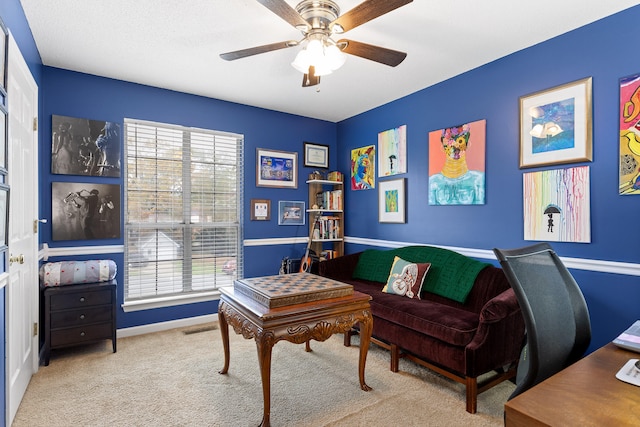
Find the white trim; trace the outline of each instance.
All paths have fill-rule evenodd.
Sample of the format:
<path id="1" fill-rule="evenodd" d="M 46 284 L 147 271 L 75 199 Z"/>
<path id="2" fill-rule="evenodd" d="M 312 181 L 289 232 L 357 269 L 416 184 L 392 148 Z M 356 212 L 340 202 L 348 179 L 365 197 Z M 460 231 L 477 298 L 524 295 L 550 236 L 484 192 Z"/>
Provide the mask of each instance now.
<path id="1" fill-rule="evenodd" d="M 129 301 L 122 304 L 121 306 L 124 312 L 131 312 L 159 308 L 202 302 L 219 300 L 220 292 L 216 290 L 215 291 L 205 292 L 194 294 L 187 294 L 173 295 L 165 297 L 161 297 L 136 301 Z"/>
<path id="2" fill-rule="evenodd" d="M 213 322 L 218 320 L 218 314 L 210 314 L 201 316 L 179 319 L 163 322 L 155 323 L 120 329 L 116 330 L 117 338 L 121 338 L 168 330 L 183 327 L 198 325 Z"/>
<path id="3" fill-rule="evenodd" d="M 46 261 L 48 261 L 49 257 L 71 256 L 82 255 L 107 254 L 122 253 L 124 252 L 124 245 L 93 246 L 67 247 L 56 247 L 52 248 L 46 243 L 43 244 L 39 252 L 39 259 Z"/>
<path id="4" fill-rule="evenodd" d="M 578 258 L 560 257 L 564 264 L 569 268 L 591 271 L 633 276 L 640 276 L 640 264 L 621 262 L 600 260 L 582 259 Z M 371 239 L 355 237 L 345 237 L 345 242 L 356 244 L 391 248 L 395 248 L 412 245 L 424 245 L 427 243 L 417 243 Z M 433 245 L 429 245 L 455 251 L 467 256 L 480 259 L 497 260 L 492 250 L 488 250 L 434 245 Z"/>
<path id="5" fill-rule="evenodd" d="M 247 247 L 256 246 L 281 245 L 285 245 L 303 243 L 308 243 L 308 237 L 294 237 L 292 238 L 278 238 L 256 239 L 247 239 L 243 240 L 243 245 Z"/>
<path id="6" fill-rule="evenodd" d="M 8 283 L 9 275 L 7 272 L 2 272 L 4 273 L 0 273 L 0 289 L 4 288 Z"/>

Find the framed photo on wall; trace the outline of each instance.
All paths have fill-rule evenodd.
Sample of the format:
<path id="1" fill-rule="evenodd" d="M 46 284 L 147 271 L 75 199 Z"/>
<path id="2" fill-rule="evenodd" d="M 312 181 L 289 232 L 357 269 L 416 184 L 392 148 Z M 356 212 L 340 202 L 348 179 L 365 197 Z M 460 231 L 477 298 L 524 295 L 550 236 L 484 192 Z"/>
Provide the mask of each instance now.
<path id="1" fill-rule="evenodd" d="M 76 182 L 52 182 L 52 237 L 53 241 L 68 240 L 86 240 L 120 238 L 120 185 L 114 184 L 80 183 Z"/>
<path id="2" fill-rule="evenodd" d="M 296 152 L 289 152 L 257 148 L 256 159 L 256 186 L 261 187 L 292 188 L 297 188 L 297 173 L 298 169 Z"/>
<path id="3" fill-rule="evenodd" d="M 270 221 L 271 201 L 267 199 L 251 199 L 251 220 L 254 221 L 258 220 L 265 221 Z"/>
<path id="4" fill-rule="evenodd" d="M 329 168 L 329 146 L 314 143 L 304 142 L 304 167 L 323 168 Z"/>
<path id="5" fill-rule="evenodd" d="M 583 79 L 521 97 L 520 102 L 520 168 L 523 168 L 588 161 L 592 161 L 592 77 Z"/>
<path id="6" fill-rule="evenodd" d="M 56 115 L 52 115 L 51 174 L 115 177 L 120 177 L 121 136 L 119 124 L 112 122 Z"/>
<path id="7" fill-rule="evenodd" d="M 305 218 L 306 214 L 304 201 L 278 201 L 278 225 L 305 225 Z"/>
<path id="8" fill-rule="evenodd" d="M 405 182 L 405 178 L 399 179 L 395 179 L 379 181 L 378 186 L 379 223 L 406 223 L 406 205 Z"/>

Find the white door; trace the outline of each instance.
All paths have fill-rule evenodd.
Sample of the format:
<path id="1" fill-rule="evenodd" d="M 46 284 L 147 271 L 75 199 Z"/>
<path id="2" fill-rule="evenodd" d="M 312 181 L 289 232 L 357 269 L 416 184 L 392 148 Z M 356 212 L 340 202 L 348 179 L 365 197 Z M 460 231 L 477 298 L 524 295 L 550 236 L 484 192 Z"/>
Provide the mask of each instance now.
<path id="1" fill-rule="evenodd" d="M 38 235 L 34 230 L 34 222 L 38 214 L 38 173 L 37 132 L 35 126 L 38 108 L 37 98 L 38 88 L 13 38 L 10 36 L 8 61 L 7 102 L 9 122 L 8 129 L 8 171 L 7 182 L 10 187 L 8 246 L 9 259 L 8 268 L 9 277 L 6 289 L 6 401 L 7 426 L 11 424 L 31 377 L 37 370 L 39 365 L 38 336 L 34 332 L 34 326 L 38 321 Z"/>

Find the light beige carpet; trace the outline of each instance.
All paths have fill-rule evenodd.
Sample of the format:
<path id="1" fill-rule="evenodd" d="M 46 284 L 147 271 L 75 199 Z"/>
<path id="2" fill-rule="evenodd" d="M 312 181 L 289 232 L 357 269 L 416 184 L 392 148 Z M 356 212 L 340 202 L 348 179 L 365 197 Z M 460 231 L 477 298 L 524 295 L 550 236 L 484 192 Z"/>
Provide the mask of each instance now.
<path id="1" fill-rule="evenodd" d="M 117 353 L 111 353 L 110 342 L 53 352 L 49 367 L 42 367 L 32 379 L 14 421 L 13 427 L 60 426 L 258 426 L 262 417 L 262 395 L 255 342 L 230 332 L 231 360 L 229 374 L 217 374 L 224 361 L 220 333 L 217 329 L 193 333 L 198 327 L 185 328 L 119 339 Z M 312 353 L 306 353 L 303 346 L 280 341 L 273 349 L 272 368 L 271 424 L 278 426 L 503 426 L 503 405 L 515 386 L 508 381 L 478 396 L 478 414 L 472 415 L 465 411 L 464 387 L 406 360 L 401 360 L 399 373 L 389 372 L 389 352 L 371 344 L 366 367 L 366 381 L 373 391 L 360 391 L 357 372 L 359 348 L 342 346 L 342 334 L 323 342 L 312 342 Z"/>

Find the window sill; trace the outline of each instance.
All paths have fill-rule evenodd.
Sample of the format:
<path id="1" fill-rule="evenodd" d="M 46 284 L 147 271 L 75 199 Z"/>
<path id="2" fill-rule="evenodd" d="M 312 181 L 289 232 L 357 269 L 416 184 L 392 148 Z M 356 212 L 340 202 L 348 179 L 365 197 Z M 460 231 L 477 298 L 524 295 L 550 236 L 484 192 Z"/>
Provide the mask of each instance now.
<path id="1" fill-rule="evenodd" d="M 158 308 L 189 304 L 193 303 L 218 300 L 220 296 L 220 292 L 216 290 L 214 291 L 206 292 L 195 294 L 161 297 L 130 302 L 125 302 L 122 306 L 123 312 L 132 312 Z"/>

